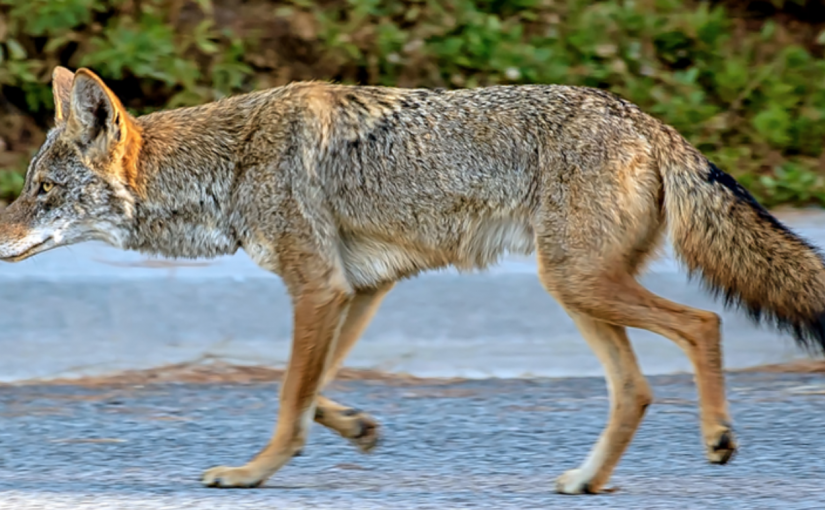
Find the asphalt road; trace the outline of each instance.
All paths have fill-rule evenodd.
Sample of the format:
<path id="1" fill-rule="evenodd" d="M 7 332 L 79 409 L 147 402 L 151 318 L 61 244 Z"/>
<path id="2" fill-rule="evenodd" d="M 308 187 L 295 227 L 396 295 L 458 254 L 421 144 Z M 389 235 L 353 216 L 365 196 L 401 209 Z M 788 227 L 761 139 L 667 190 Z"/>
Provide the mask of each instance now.
<path id="1" fill-rule="evenodd" d="M 742 450 L 727 467 L 706 464 L 699 438 L 693 383 L 689 376 L 662 376 L 651 378 L 657 399 L 611 482 L 620 491 L 598 496 L 561 496 L 552 492 L 554 477 L 581 461 L 602 428 L 608 407 L 602 378 L 479 380 L 447 384 L 387 384 L 377 381 L 339 382 L 328 395 L 372 412 L 384 423 L 385 442 L 373 455 L 361 456 L 334 434 L 316 425 L 304 453 L 257 490 L 206 489 L 197 482 L 203 468 L 246 461 L 269 436 L 277 408 L 275 383 L 244 385 L 194 385 L 172 384 L 127 388 L 84 388 L 73 386 L 0 386 L 0 509 L 261 509 L 530 509 L 534 508 L 721 509 L 825 509 L 825 442 L 821 434 L 825 426 L 825 378 L 821 375 L 739 374 L 729 376 L 729 397 Z"/>

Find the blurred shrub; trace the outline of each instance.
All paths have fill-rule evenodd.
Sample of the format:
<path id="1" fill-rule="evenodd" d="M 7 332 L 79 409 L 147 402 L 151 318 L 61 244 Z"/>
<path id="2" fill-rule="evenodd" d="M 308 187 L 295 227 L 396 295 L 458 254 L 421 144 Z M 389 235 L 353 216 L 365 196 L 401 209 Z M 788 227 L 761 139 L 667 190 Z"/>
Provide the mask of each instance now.
<path id="1" fill-rule="evenodd" d="M 0 196 L 11 198 L 20 186 L 19 174 L 52 118 L 49 77 L 54 65 L 87 66 L 99 73 L 135 113 L 205 102 L 229 94 L 306 79 L 403 86 L 470 87 L 502 83 L 556 83 L 579 84 L 610 89 L 674 126 L 722 167 L 736 176 L 768 205 L 814 203 L 825 204 L 825 59 L 825 19 L 815 19 L 815 3 L 802 0 L 773 0 L 769 2 L 689 2 L 674 0 L 301 0 L 0 0 L 0 134 L 6 145 L 0 159 Z M 768 10 L 751 12 L 748 3 Z"/>

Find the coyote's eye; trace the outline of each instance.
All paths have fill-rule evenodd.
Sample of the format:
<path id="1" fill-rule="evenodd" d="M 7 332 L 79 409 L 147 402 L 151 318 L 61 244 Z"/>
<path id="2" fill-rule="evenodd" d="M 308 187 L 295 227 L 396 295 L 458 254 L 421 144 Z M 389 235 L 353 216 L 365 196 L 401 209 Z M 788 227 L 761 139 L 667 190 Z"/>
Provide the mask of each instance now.
<path id="1" fill-rule="evenodd" d="M 39 190 L 39 194 L 45 194 L 49 192 L 54 186 L 53 182 L 45 181 L 41 183 Z"/>

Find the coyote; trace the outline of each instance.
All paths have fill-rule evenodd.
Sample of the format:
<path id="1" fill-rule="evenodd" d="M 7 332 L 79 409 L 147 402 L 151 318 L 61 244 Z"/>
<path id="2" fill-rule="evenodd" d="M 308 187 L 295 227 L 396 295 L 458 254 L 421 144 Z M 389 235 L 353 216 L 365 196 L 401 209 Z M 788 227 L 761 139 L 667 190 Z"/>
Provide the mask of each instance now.
<path id="1" fill-rule="evenodd" d="M 396 281 L 449 265 L 461 271 L 485 269 L 506 253 L 536 254 L 540 283 L 566 310 L 604 367 L 611 403 L 608 425 L 582 464 L 556 478 L 555 490 L 566 494 L 601 493 L 654 398 L 627 337 L 626 328 L 643 328 L 670 339 L 683 349 L 695 368 L 703 442 L 709 462 L 725 465 L 737 449 L 724 388 L 719 315 L 668 301 L 644 289 L 635 279 L 668 234 L 682 263 L 728 304 L 740 307 L 752 318 L 788 332 L 810 353 L 825 351 L 825 264 L 817 249 L 781 224 L 729 175 L 716 167 L 675 130 L 624 99 L 599 89 L 556 85 L 496 86 L 448 91 L 300 82 L 222 99 L 204 105 L 133 116 L 94 72 L 57 67 L 52 74 L 56 124 L 29 165 L 22 194 L 0 216 L 0 259 L 13 262 L 80 241 L 99 240 L 120 248 L 171 257 L 217 257 L 243 249 L 261 268 L 281 276 L 293 302 L 293 340 L 287 372 L 279 390 L 280 407 L 273 436 L 265 447 L 243 467 L 212 467 L 200 481 L 210 487 L 257 487 L 303 449 L 313 419 L 368 452 L 378 443 L 379 425 L 371 415 L 326 398 L 322 393 Z"/>

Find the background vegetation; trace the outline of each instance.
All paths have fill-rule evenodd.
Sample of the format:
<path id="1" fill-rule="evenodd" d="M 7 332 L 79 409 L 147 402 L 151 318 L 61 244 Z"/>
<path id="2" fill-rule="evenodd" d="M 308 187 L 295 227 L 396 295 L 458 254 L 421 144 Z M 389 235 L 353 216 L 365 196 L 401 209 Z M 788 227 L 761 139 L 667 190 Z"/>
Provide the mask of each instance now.
<path id="1" fill-rule="evenodd" d="M 767 204 L 825 204 L 825 12 L 815 1 L 541 0 L 0 0 L 0 199 L 10 200 L 18 192 L 26 164 L 52 122 L 53 108 L 49 79 L 54 65 L 89 66 L 101 75 L 136 115 L 160 108 L 197 104 L 230 94 L 306 79 L 403 86 L 468 87 L 499 83 L 567 83 L 609 88 L 679 129 L 711 158 L 742 181 Z"/>

